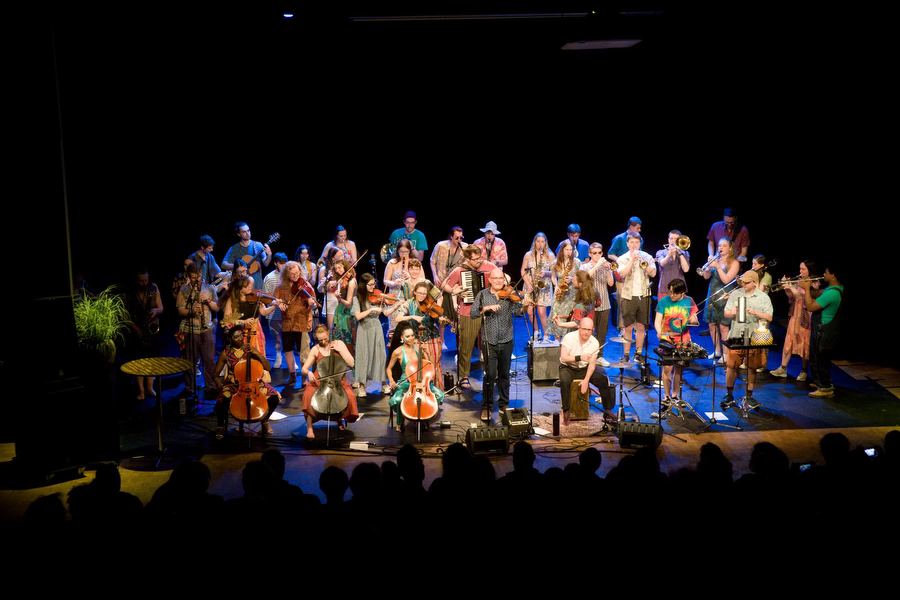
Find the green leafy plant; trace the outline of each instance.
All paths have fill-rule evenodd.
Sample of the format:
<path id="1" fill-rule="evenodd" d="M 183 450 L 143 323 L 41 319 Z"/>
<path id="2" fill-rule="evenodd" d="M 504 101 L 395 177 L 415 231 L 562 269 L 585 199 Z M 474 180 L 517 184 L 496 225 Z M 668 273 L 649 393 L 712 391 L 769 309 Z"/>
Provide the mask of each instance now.
<path id="1" fill-rule="evenodd" d="M 124 333 L 131 323 L 130 316 L 123 297 L 115 291 L 115 286 L 110 286 L 97 295 L 93 297 L 87 295 L 77 298 L 74 303 L 74 313 L 77 336 L 80 344 L 87 348 L 95 349 L 107 357 L 115 355 L 115 344 L 117 340 L 124 340 Z"/>

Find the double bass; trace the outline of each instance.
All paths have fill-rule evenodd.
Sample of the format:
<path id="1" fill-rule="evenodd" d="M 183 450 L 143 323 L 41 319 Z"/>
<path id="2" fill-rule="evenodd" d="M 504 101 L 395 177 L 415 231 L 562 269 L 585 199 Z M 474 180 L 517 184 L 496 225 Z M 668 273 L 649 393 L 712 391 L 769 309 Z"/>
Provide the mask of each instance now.
<path id="1" fill-rule="evenodd" d="M 421 346 L 419 346 L 416 366 L 411 362 L 407 364 L 405 376 L 410 385 L 400 402 L 400 411 L 404 418 L 413 421 L 430 421 L 438 415 L 438 403 L 434 393 L 431 388 L 431 384 L 435 376 L 435 368 L 431 361 L 423 359 Z"/>

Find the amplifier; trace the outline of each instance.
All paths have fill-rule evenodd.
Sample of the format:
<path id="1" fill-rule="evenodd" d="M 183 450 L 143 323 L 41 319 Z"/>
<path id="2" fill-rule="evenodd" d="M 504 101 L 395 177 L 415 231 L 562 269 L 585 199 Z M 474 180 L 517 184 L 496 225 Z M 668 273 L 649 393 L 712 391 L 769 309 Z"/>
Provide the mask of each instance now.
<path id="1" fill-rule="evenodd" d="M 527 349 L 529 378 L 533 381 L 556 381 L 559 377 L 559 367 L 560 347 L 558 344 L 551 346 L 528 346 Z"/>
<path id="2" fill-rule="evenodd" d="M 514 409 L 506 409 L 501 423 L 508 428 L 509 437 L 524 437 L 529 435 L 533 432 L 529 418 L 528 410 L 523 408 L 518 408 Z"/>
<path id="3" fill-rule="evenodd" d="M 466 445 L 472 453 L 491 452 L 498 452 L 504 454 L 508 453 L 509 439 L 508 428 L 501 426 L 488 426 L 484 427 L 471 428 L 466 431 Z"/>

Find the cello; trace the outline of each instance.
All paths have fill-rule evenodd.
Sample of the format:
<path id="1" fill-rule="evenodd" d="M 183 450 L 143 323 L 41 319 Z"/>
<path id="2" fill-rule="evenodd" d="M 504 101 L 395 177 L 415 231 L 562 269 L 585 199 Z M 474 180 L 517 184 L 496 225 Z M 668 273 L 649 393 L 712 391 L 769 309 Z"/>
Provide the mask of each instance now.
<path id="1" fill-rule="evenodd" d="M 417 360 L 415 365 L 411 362 L 407 364 L 405 373 L 409 386 L 400 403 L 400 410 L 405 419 L 416 421 L 430 421 L 438 415 L 438 403 L 434 393 L 430 387 L 435 376 L 434 364 L 430 361 L 423 359 L 421 345 L 418 345 Z"/>
<path id="2" fill-rule="evenodd" d="M 229 409 L 232 416 L 240 422 L 253 422 L 262 420 L 269 411 L 268 399 L 269 394 L 267 387 L 262 383 L 265 375 L 264 365 L 259 359 L 255 359 L 251 351 L 250 341 L 251 337 L 248 332 L 245 336 L 244 356 L 234 365 L 234 378 L 238 389 L 231 399 Z"/>

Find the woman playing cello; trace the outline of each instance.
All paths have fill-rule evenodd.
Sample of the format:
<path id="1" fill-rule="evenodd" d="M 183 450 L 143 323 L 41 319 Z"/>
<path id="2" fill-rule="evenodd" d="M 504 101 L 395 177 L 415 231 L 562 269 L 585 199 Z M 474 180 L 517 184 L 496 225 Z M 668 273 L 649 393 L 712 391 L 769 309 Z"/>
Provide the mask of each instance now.
<path id="1" fill-rule="evenodd" d="M 354 367 L 355 361 L 345 344 L 339 340 L 330 340 L 327 328 L 320 324 L 315 329 L 316 346 L 311 350 L 300 372 L 306 376 L 308 382 L 304 389 L 303 398 L 303 410 L 307 424 L 307 438 L 314 439 L 313 423 L 332 414 L 340 414 L 342 418 L 339 428 L 344 430 L 346 422 L 355 422 L 359 417 L 356 399 L 344 374 Z M 331 388 L 334 405 L 330 410 L 323 407 L 315 408 L 314 395 L 325 385 Z M 314 363 L 317 370 L 310 371 Z"/>
<path id="2" fill-rule="evenodd" d="M 215 376 L 220 392 L 217 398 L 215 411 L 217 419 L 216 438 L 221 440 L 224 436 L 230 403 L 235 396 L 240 391 L 242 382 L 237 380 L 235 376 L 235 368 L 241 360 L 246 360 L 248 354 L 252 356 L 252 360 L 260 362 L 265 371 L 269 371 L 270 365 L 265 356 L 249 344 L 245 344 L 244 329 L 240 326 L 236 326 L 229 331 L 228 338 L 229 344 L 220 355 L 216 367 Z M 265 395 L 268 404 L 266 412 L 260 420 L 263 433 L 271 435 L 272 431 L 268 419 L 277 406 L 281 397 L 278 391 L 269 384 L 261 380 L 250 382 L 256 388 L 258 392 Z"/>
<path id="3" fill-rule="evenodd" d="M 410 389 L 410 380 L 419 381 L 423 379 L 423 374 L 427 371 L 433 375 L 435 371 L 426 369 L 433 364 L 421 354 L 417 337 L 413 326 L 409 322 L 403 321 L 398 326 L 403 344 L 394 351 L 386 368 L 387 376 L 392 388 L 397 388 L 388 403 L 394 408 L 397 415 L 397 423 L 396 428 L 399 432 L 402 426 L 403 418 L 403 412 L 399 410 L 399 406 Z M 444 392 L 435 385 L 434 378 L 428 382 L 428 390 L 439 406 L 443 402 Z M 400 360 L 403 376 L 399 385 L 393 380 L 392 370 L 394 366 Z M 419 359 L 422 355 L 422 365 Z"/>

